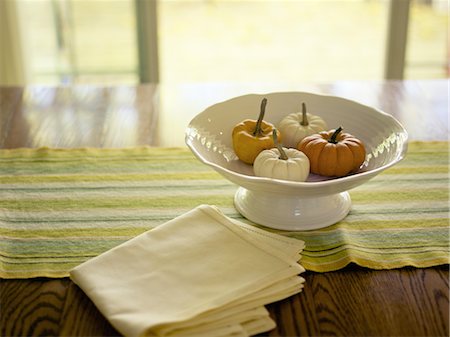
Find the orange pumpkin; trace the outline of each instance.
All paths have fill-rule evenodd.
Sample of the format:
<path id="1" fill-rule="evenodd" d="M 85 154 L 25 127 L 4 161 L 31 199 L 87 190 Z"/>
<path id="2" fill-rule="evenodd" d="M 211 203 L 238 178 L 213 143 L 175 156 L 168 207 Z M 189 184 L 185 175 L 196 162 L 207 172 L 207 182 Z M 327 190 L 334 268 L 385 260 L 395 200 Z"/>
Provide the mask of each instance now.
<path id="1" fill-rule="evenodd" d="M 310 168 L 311 172 L 317 174 L 325 176 L 332 176 L 341 177 L 353 172 L 357 171 L 365 159 L 365 147 L 361 141 L 348 133 L 342 133 L 342 126 L 335 130 L 325 131 L 307 137 L 300 141 L 297 147 L 300 151 L 304 152 L 310 161 Z"/>

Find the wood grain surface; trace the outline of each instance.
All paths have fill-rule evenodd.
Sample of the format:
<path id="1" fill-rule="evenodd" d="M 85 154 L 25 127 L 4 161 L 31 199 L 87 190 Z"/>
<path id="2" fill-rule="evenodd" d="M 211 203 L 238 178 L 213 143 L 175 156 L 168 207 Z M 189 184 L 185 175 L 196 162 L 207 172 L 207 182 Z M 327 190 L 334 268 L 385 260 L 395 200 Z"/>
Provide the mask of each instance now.
<path id="1" fill-rule="evenodd" d="M 270 313 L 277 323 L 277 328 L 266 336 L 448 336 L 449 330 L 449 271 L 448 266 L 423 269 L 405 268 L 397 270 L 375 271 L 355 266 L 349 266 L 343 270 L 321 274 L 310 272 L 305 273 L 306 285 L 302 293 L 281 301 L 267 306 Z M 89 298 L 69 279 L 0 280 L 2 314 L 0 320 L 1 336 L 121 336 L 118 332 L 108 323 Z"/>
<path id="2" fill-rule="evenodd" d="M 276 91 L 276 87 L 244 85 L 231 88 L 226 86 L 196 84 L 174 87 L 147 85 L 132 87 L 28 87 L 24 88 L 0 87 L 0 148 L 35 147 L 41 146 L 60 147 L 121 147 L 145 145 L 160 146 L 183 146 L 183 138 L 174 130 L 182 130 L 199 109 L 220 100 L 246 92 L 263 92 Z M 306 285 L 302 293 L 268 306 L 269 310 L 278 327 L 267 336 L 449 336 L 449 269 L 447 265 L 424 269 L 410 268 L 377 271 L 351 265 L 341 270 L 327 273 L 305 272 Z M 111 326 L 81 290 L 67 278 L 59 279 L 34 278 L 19 280 L 0 279 L 0 336 L 119 336 L 118 332 Z M 346 82 L 318 85 L 299 85 L 288 90 L 311 91 L 347 97 L 382 109 L 398 118 L 409 132 L 411 140 L 448 140 L 448 80 L 436 81 Z M 182 100 L 195 89 L 199 94 L 193 99 Z"/>

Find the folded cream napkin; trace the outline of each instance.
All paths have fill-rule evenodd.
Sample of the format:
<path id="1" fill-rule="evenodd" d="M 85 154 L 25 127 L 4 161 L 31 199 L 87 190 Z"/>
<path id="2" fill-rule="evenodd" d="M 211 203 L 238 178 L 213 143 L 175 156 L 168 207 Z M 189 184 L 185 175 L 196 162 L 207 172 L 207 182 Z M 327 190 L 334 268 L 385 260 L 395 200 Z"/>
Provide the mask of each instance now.
<path id="1" fill-rule="evenodd" d="M 275 325 L 264 305 L 290 296 L 301 291 L 304 280 L 299 274 L 305 270 L 298 262 L 304 246 L 302 241 L 274 234 L 228 218 L 214 206 L 202 205 L 168 222 L 138 236 L 74 268 L 70 273 L 71 278 L 92 300 L 98 308 L 117 330 L 126 336 L 207 336 L 211 337 L 230 336 L 248 336 L 273 329 Z"/>

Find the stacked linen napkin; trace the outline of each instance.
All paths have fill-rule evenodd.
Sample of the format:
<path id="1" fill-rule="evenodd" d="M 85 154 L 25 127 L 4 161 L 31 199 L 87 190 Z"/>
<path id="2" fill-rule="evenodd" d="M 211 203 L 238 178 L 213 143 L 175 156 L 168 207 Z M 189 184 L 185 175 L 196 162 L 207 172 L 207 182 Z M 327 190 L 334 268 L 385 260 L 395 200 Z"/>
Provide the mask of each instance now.
<path id="1" fill-rule="evenodd" d="M 304 280 L 299 274 L 305 270 L 298 262 L 304 246 L 303 241 L 274 234 L 228 218 L 214 206 L 202 205 L 168 222 L 138 236 L 74 268 L 70 273 L 71 278 L 88 295 L 98 308 L 117 330 L 126 336 L 248 336 L 273 329 L 275 325 L 264 305 L 288 297 L 301 291 Z"/>

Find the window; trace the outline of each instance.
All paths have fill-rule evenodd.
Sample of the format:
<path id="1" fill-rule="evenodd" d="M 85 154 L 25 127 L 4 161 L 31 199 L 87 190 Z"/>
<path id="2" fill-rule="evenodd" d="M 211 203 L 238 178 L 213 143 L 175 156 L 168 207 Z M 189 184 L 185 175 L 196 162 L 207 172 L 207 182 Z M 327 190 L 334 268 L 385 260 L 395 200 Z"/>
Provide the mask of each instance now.
<path id="1" fill-rule="evenodd" d="M 449 60 L 450 56 L 448 48 L 448 1 L 444 0 L 426 1 L 416 1 L 411 4 L 406 57 L 405 73 L 405 77 L 413 79 L 420 78 L 443 78 L 450 75 Z"/>
<path id="2" fill-rule="evenodd" d="M 292 82 L 346 80 L 381 80 L 384 75 L 389 0 L 134 0 L 15 0 L 18 5 L 20 21 L 29 71 L 28 83 L 137 83 L 139 79 L 139 41 L 144 45 L 152 37 L 137 34 L 138 21 L 135 6 L 157 2 L 157 17 L 159 62 L 157 63 L 161 82 L 197 82 L 201 81 L 226 82 Z M 447 35 L 448 5 L 446 0 L 412 0 L 409 15 L 409 37 L 407 42 L 405 78 L 440 78 L 448 76 L 448 39 Z"/>
<path id="3" fill-rule="evenodd" d="M 30 79 L 31 83 L 69 83 L 73 82 L 136 83 L 138 79 L 137 72 L 137 45 L 133 2 L 122 0 L 43 0 L 39 1 L 31 0 L 18 0 L 22 29 L 31 70 Z"/>

